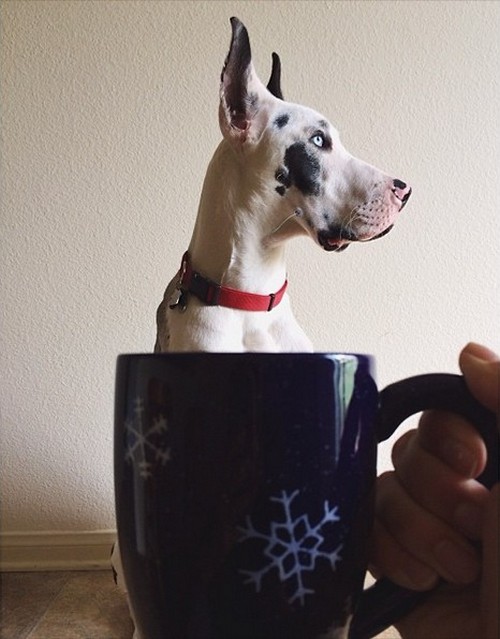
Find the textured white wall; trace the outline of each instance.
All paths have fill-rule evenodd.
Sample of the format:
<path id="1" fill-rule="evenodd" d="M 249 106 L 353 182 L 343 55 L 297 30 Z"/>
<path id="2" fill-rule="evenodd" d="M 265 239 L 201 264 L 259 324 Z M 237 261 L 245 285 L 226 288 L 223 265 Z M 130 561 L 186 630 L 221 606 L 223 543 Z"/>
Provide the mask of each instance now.
<path id="1" fill-rule="evenodd" d="M 411 183 L 415 193 L 394 231 L 384 240 L 353 248 L 341 255 L 325 254 L 306 238 L 294 241 L 288 249 L 291 296 L 298 316 L 320 349 L 366 351 L 377 355 L 380 383 L 427 370 L 456 370 L 457 350 L 471 338 L 500 349 L 499 316 L 500 137 L 498 120 L 500 3 L 494 2 L 2 2 L 2 55 L 1 370 L 3 530 L 88 530 L 113 527 L 112 420 L 115 357 L 119 352 L 152 350 L 156 307 L 189 241 L 205 167 L 220 136 L 217 124 L 218 78 L 230 39 L 229 16 L 238 15 L 249 27 L 257 70 L 266 78 L 273 48 L 282 55 L 285 95 L 320 110 L 339 127 L 348 150 Z"/>

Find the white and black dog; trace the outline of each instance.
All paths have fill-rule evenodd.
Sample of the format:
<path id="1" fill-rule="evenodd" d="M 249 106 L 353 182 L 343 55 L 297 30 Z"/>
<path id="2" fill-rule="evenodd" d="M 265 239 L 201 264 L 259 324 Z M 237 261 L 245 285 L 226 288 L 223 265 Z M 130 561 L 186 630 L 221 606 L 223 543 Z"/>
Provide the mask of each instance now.
<path id="1" fill-rule="evenodd" d="M 266 88 L 258 78 L 253 66 L 247 30 L 237 18 L 232 18 L 232 42 L 221 76 L 219 118 L 223 138 L 210 163 L 206 174 L 193 235 L 178 274 L 168 287 L 157 315 L 158 330 L 155 351 L 311 351 L 312 344 L 294 318 L 285 289 L 286 285 L 285 242 L 292 237 L 307 234 L 324 250 L 341 252 L 352 243 L 372 240 L 388 233 L 411 193 L 410 186 L 351 156 L 340 142 L 338 131 L 322 115 L 307 107 L 284 101 L 280 86 L 280 60 L 274 53 L 271 78 Z"/>
<path id="2" fill-rule="evenodd" d="M 308 235 L 326 251 L 341 252 L 354 242 L 366 242 L 380 237 L 389 232 L 412 192 L 408 185 L 351 156 L 340 141 L 338 132 L 324 116 L 309 108 L 285 101 L 280 88 L 280 59 L 274 52 L 271 77 L 266 87 L 259 79 L 253 67 L 247 30 L 237 18 L 231 18 L 232 38 L 229 52 L 221 75 L 219 121 L 223 139 L 208 166 L 193 235 L 177 275 L 168 286 L 157 314 L 158 329 L 155 351 L 264 351 L 273 352 L 312 351 L 312 344 L 293 316 L 286 290 L 286 271 L 284 247 L 287 240 L 299 235 Z M 113 552 L 113 562 L 120 586 L 124 584 L 117 544 Z"/>

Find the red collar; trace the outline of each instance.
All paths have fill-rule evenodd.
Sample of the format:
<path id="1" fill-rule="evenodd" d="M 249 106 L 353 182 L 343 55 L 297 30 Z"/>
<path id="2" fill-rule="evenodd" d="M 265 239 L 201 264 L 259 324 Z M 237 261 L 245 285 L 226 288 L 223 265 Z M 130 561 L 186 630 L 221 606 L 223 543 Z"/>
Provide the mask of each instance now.
<path id="1" fill-rule="evenodd" d="M 189 253 L 187 251 L 183 256 L 179 273 L 179 279 L 177 287 L 181 293 L 192 293 L 205 304 L 211 306 L 218 306 L 249 311 L 270 311 L 281 302 L 288 284 L 287 279 L 278 292 L 267 295 L 263 295 L 245 292 L 220 285 L 204 277 L 192 269 Z"/>

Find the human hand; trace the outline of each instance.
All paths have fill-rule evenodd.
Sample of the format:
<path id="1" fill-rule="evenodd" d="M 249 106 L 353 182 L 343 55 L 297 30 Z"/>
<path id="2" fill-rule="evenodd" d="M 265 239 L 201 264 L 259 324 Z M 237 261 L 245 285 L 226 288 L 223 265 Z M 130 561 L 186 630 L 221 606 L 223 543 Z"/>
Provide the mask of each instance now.
<path id="1" fill-rule="evenodd" d="M 498 550 L 499 530 L 498 515 L 500 492 L 498 485 L 490 492 L 475 480 L 485 467 L 486 451 L 481 438 L 470 424 L 453 414 L 434 411 L 424 413 L 417 429 L 405 434 L 396 444 L 393 450 L 394 472 L 386 473 L 379 478 L 377 487 L 376 518 L 373 540 L 372 562 L 375 574 L 383 574 L 402 586 L 425 591 L 436 585 L 440 578 L 446 582 L 434 591 L 425 602 L 397 625 L 405 639 L 478 639 L 498 639 L 498 597 L 499 565 Z M 469 389 L 481 403 L 498 413 L 500 376 L 500 358 L 487 349 L 470 343 L 461 353 L 460 365 Z M 477 541 L 482 541 L 482 561 L 477 546 Z"/>

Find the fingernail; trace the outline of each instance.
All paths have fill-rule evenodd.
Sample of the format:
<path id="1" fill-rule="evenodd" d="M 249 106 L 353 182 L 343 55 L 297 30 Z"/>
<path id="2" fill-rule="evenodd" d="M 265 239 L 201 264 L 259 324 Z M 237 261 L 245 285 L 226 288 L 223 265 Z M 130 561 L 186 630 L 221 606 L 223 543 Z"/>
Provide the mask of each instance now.
<path id="1" fill-rule="evenodd" d="M 466 477 L 471 478 L 475 477 L 477 462 L 474 453 L 467 448 L 462 442 L 457 439 L 449 438 L 442 442 L 441 447 L 441 456 L 446 463 L 458 473 Z"/>
<path id="2" fill-rule="evenodd" d="M 478 577 L 479 571 L 479 563 L 475 555 L 470 551 L 450 540 L 446 539 L 437 544 L 434 549 L 434 554 L 440 565 L 444 576 L 453 583 L 458 584 L 467 584 L 471 583 Z"/>
<path id="3" fill-rule="evenodd" d="M 463 533 L 472 539 L 480 539 L 482 528 L 482 511 L 480 507 L 475 504 L 465 502 L 458 505 L 454 514 L 454 519 L 456 523 L 460 528 Z"/>
<path id="4" fill-rule="evenodd" d="M 484 346 L 473 342 L 471 342 L 464 348 L 462 352 L 462 356 L 470 361 L 474 361 L 482 364 L 487 363 L 498 362 L 500 358 L 495 352 Z"/>

